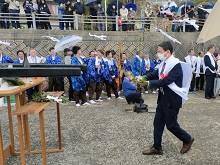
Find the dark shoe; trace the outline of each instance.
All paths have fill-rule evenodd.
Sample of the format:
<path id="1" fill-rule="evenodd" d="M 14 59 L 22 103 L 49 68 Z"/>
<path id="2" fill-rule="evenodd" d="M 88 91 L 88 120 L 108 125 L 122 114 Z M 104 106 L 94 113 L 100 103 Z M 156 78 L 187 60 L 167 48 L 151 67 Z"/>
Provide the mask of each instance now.
<path id="1" fill-rule="evenodd" d="M 145 150 L 141 153 L 144 155 L 162 155 L 163 153 L 163 151 L 161 150 L 157 150 L 153 148 L 148 149 L 150 150 Z"/>
<path id="2" fill-rule="evenodd" d="M 213 96 L 210 98 L 217 99 L 215 98 L 217 97 Z"/>
<path id="3" fill-rule="evenodd" d="M 191 148 L 193 141 L 194 143 L 194 138 L 191 138 L 190 142 L 188 143 L 183 143 L 182 149 L 180 151 L 181 154 L 187 153 Z"/>
<path id="4" fill-rule="evenodd" d="M 207 99 L 212 99 L 208 96 L 204 97 Z"/>
<path id="5" fill-rule="evenodd" d="M 200 88 L 200 90 L 204 90 L 204 88 Z"/>

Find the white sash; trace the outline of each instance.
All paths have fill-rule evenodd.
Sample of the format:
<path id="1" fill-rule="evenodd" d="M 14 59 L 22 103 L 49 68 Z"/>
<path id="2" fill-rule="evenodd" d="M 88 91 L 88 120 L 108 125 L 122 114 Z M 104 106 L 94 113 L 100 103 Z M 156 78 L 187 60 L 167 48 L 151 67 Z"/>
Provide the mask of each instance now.
<path id="1" fill-rule="evenodd" d="M 209 52 L 207 52 L 204 57 L 205 59 L 205 56 L 209 56 L 211 63 L 215 68 L 215 62 L 212 56 Z M 212 70 L 210 70 L 212 69 L 207 66 L 205 66 L 205 72 L 207 68 L 208 69 L 213 73 L 216 73 Z M 205 64 L 204 63 L 204 65 L 205 65 Z"/>
<path id="2" fill-rule="evenodd" d="M 191 57 L 191 59 L 189 55 L 185 57 L 185 59 L 186 63 L 190 64 L 194 71 L 196 68 L 195 69 L 196 62 L 196 57 L 194 56 Z"/>
<path id="3" fill-rule="evenodd" d="M 184 62 L 180 62 L 179 59 L 175 58 L 172 56 L 171 55 L 172 61 L 171 58 L 167 64 L 166 65 L 163 74 L 165 75 L 169 73 L 173 68 L 176 64 L 180 63 L 182 68 L 183 74 L 182 88 L 178 87 L 174 82 L 168 85 L 168 87 L 181 97 L 182 97 L 182 102 L 184 103 L 187 99 L 188 101 L 188 93 L 191 81 L 192 73 L 192 69 L 190 65 Z M 161 79 L 161 75 L 160 73 L 162 69 L 164 62 L 164 61 L 160 64 L 158 73 L 159 75 L 159 79 Z"/>

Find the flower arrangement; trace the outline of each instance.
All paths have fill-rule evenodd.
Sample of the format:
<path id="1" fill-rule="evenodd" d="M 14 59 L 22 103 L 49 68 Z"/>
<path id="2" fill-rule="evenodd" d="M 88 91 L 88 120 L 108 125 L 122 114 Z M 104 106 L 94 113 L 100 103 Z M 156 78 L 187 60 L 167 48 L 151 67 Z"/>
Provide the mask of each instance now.
<path id="1" fill-rule="evenodd" d="M 139 86 L 144 86 L 148 85 L 148 82 L 146 76 L 136 76 L 132 75 L 132 82 L 138 85 Z"/>

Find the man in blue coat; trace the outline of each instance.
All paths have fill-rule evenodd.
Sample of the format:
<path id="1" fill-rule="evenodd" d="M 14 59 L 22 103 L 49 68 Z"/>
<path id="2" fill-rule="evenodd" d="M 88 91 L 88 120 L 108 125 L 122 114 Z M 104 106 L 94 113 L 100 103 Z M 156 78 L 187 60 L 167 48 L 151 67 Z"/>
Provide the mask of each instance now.
<path id="1" fill-rule="evenodd" d="M 64 88 L 63 77 L 49 77 L 49 91 L 64 91 Z M 62 64 L 62 61 L 60 56 L 58 55 L 56 55 L 56 54 L 53 47 L 52 46 L 49 50 L 50 54 L 51 55 L 47 56 L 46 61 L 47 64 Z"/>
<path id="2" fill-rule="evenodd" d="M 132 67 L 132 72 L 134 76 L 140 76 L 144 75 L 146 71 L 145 68 L 144 59 L 143 61 L 142 56 L 140 52 L 137 52 L 137 54 L 135 58 L 134 59 Z"/>
<path id="3" fill-rule="evenodd" d="M 158 45 L 158 54 L 159 58 L 163 61 L 160 65 L 159 68 L 152 73 L 147 74 L 147 79 L 151 81 L 149 81 L 149 86 L 155 88 L 159 88 L 159 92 L 158 96 L 156 112 L 154 120 L 154 144 L 150 149 L 142 151 L 144 155 L 152 155 L 159 154 L 159 155 L 163 154 L 162 147 L 161 142 L 162 144 L 162 137 L 165 125 L 170 132 L 174 134 L 177 138 L 183 142 L 183 146 L 179 153 L 183 154 L 189 151 L 194 140 L 194 138 L 190 136 L 187 132 L 180 127 L 177 120 L 179 111 L 182 106 L 182 96 L 178 93 L 174 93 L 176 92 L 172 86 L 174 86 L 179 89 L 182 89 L 183 85 L 183 71 L 179 60 L 172 55 L 173 51 L 173 45 L 169 42 L 164 42 Z"/>
<path id="4" fill-rule="evenodd" d="M 104 101 L 100 99 L 101 93 L 102 93 L 103 83 L 103 72 L 105 72 L 105 68 L 107 67 L 104 67 L 105 64 L 103 60 L 104 51 L 100 50 L 98 50 L 97 55 L 96 57 L 90 58 L 88 65 L 88 71 L 89 77 L 90 79 L 88 88 L 89 98 L 89 103 L 94 104 L 97 102 L 101 102 Z M 96 101 L 93 100 L 93 97 L 95 91 L 96 93 Z"/>
<path id="5" fill-rule="evenodd" d="M 18 58 L 14 60 L 14 63 L 23 63 L 24 59 L 24 51 L 22 50 L 18 50 L 17 53 Z"/>
<path id="6" fill-rule="evenodd" d="M 106 54 L 106 58 L 103 59 L 105 64 L 104 63 L 105 71 L 103 73 L 104 82 L 106 86 L 107 96 L 108 98 L 106 99 L 110 100 L 111 98 L 111 90 L 112 90 L 117 100 L 118 99 L 124 99 L 120 97 L 117 90 L 117 85 L 116 78 L 120 77 L 119 76 L 118 69 L 117 65 L 115 61 L 112 57 L 112 55 L 111 51 L 107 51 Z"/>
<path id="7" fill-rule="evenodd" d="M 88 75 L 87 71 L 81 71 L 81 75 L 77 76 L 73 76 L 71 77 L 72 81 L 72 86 L 74 90 L 74 96 L 77 108 L 78 107 L 82 105 L 91 105 L 87 102 L 86 93 L 86 87 L 88 83 L 89 78 Z M 72 51 L 74 55 L 71 61 L 71 64 L 79 65 L 83 65 L 86 64 L 85 61 L 83 61 L 81 48 L 78 46 L 74 46 L 72 49 Z M 80 103 L 80 99 L 82 100 L 81 105 Z"/>
<path id="8" fill-rule="evenodd" d="M 136 103 L 140 104 L 140 105 L 144 103 L 144 101 L 141 96 L 141 93 L 137 92 L 137 86 L 136 86 L 131 83 L 132 79 L 131 72 L 127 72 L 126 71 L 124 80 L 122 86 L 122 87 L 124 94 L 125 97 L 128 103 L 129 104 L 134 103 L 132 104 Z"/>
<path id="9" fill-rule="evenodd" d="M 0 51 L 0 63 L 13 63 L 13 61 L 10 57 L 3 54 L 1 48 Z"/>

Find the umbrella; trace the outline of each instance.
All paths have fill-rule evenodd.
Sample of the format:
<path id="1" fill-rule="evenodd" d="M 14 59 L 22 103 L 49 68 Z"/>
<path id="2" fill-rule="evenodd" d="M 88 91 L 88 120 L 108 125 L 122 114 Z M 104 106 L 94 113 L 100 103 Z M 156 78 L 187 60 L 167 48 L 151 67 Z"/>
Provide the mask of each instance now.
<path id="1" fill-rule="evenodd" d="M 216 77 L 214 80 L 214 89 L 213 90 L 215 98 L 217 96 L 220 89 L 220 77 Z"/>
<path id="2" fill-rule="evenodd" d="M 213 8 L 216 2 L 209 2 L 212 4 Z"/>
<path id="3" fill-rule="evenodd" d="M 177 12 L 178 11 L 178 7 L 176 3 L 173 1 L 169 1 L 171 2 L 165 2 L 163 5 L 164 9 L 167 10 L 169 8 L 174 11 Z"/>
<path id="4" fill-rule="evenodd" d="M 117 0 L 113 2 L 108 5 L 107 10 L 107 14 L 111 16 L 111 10 L 113 5 L 114 5 L 116 10 L 118 10 L 118 11 L 119 14 L 119 10 L 123 7 L 122 6 L 123 3 L 119 1 L 118 2 L 118 9 L 117 8 Z"/>
<path id="5" fill-rule="evenodd" d="M 79 42 L 82 41 L 82 37 L 77 36 L 73 35 L 74 36 L 67 36 L 62 38 L 56 43 L 55 48 L 55 52 L 62 51 L 66 48 L 67 48 L 71 47 L 75 45 Z"/>
<path id="6" fill-rule="evenodd" d="M 125 7 L 128 9 L 129 12 L 130 8 L 132 8 L 132 11 L 133 9 L 136 13 L 137 8 L 136 4 L 130 3 L 128 3 L 128 5 L 127 3 Z"/>
<path id="7" fill-rule="evenodd" d="M 62 4 L 66 3 L 67 0 L 52 0 L 56 3 L 64 3 Z"/>
<path id="8" fill-rule="evenodd" d="M 203 2 L 199 4 L 203 6 L 203 8 L 209 9 L 213 8 L 213 5 L 209 2 Z"/>
<path id="9" fill-rule="evenodd" d="M 207 6 L 214 6 L 209 2 L 203 2 L 198 5 Z"/>
<path id="10" fill-rule="evenodd" d="M 190 6 L 195 6 L 195 3 L 191 1 L 187 1 L 183 3 L 183 5 Z"/>
<path id="11" fill-rule="evenodd" d="M 93 3 L 99 3 L 103 0 L 87 0 L 86 4 L 84 5 L 90 6 L 88 5 L 93 5 Z"/>

